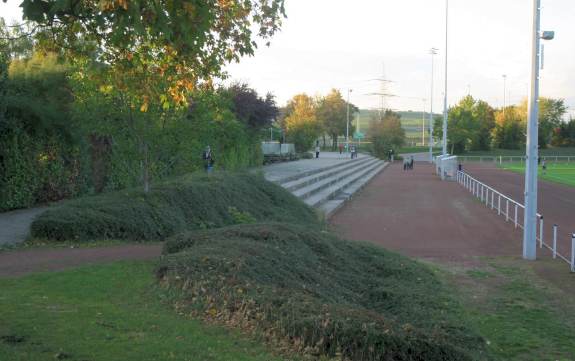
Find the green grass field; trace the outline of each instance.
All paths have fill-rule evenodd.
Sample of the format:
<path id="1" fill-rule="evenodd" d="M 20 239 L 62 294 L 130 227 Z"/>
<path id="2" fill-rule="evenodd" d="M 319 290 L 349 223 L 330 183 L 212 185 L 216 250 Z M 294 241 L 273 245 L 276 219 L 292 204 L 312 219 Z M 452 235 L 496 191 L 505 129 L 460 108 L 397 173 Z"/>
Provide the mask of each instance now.
<path id="1" fill-rule="evenodd" d="M 127 361 L 196 360 L 257 360 L 264 361 L 285 359 L 274 356 L 263 346 L 239 334 L 219 327 L 206 325 L 183 314 L 179 314 L 161 300 L 160 293 L 155 290 L 154 270 L 155 264 L 151 262 L 120 262 L 107 265 L 91 266 L 62 272 L 46 273 L 14 279 L 0 279 L 0 361 L 87 360 Z"/>
<path id="2" fill-rule="evenodd" d="M 558 163 L 548 162 L 547 167 L 547 171 L 544 173 L 540 165 L 538 174 L 541 179 L 562 184 L 571 186 L 575 186 L 575 163 Z M 501 165 L 503 169 L 523 174 L 525 171 L 525 165 L 518 163 L 513 163 L 509 164 L 505 164 Z"/>
<path id="3" fill-rule="evenodd" d="M 37 274 L 15 279 L 0 279 L 0 361 L 87 360 L 126 361 L 202 360 L 221 361 L 249 360 L 272 361 L 286 360 L 286 355 L 276 355 L 260 342 L 224 328 L 208 325 L 168 306 L 154 286 L 154 262 L 119 262 L 56 272 Z M 494 259 L 487 261 L 488 265 L 476 269 L 458 268 L 447 270 L 440 267 L 436 274 L 452 285 L 461 299 L 469 320 L 486 340 L 494 360 L 555 360 L 566 361 L 575 359 L 575 302 L 547 280 L 540 279 L 533 271 L 531 265 L 514 260 Z M 569 282 L 569 274 L 557 270 L 562 276 L 557 282 Z M 563 267 L 557 263 L 552 263 L 551 267 Z M 292 360 L 300 360 L 296 355 Z"/>

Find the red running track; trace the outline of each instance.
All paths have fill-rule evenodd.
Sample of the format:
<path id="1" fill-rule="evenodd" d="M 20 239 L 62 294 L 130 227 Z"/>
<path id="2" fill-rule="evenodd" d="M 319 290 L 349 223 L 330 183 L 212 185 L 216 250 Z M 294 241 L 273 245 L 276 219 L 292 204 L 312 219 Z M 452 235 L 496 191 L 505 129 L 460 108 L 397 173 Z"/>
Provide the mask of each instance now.
<path id="1" fill-rule="evenodd" d="M 369 241 L 410 256 L 443 261 L 476 264 L 480 256 L 521 256 L 521 233 L 490 209 L 481 204 L 465 189 L 455 182 L 442 181 L 435 175 L 433 166 L 426 163 L 416 163 L 415 170 L 406 172 L 402 170 L 401 164 L 395 163 L 377 176 L 351 201 L 329 220 L 333 228 L 343 237 L 354 240 Z"/>
<path id="2" fill-rule="evenodd" d="M 539 180 L 538 185 L 538 212 L 543 216 L 544 226 L 544 239 L 547 244 L 552 245 L 553 229 L 553 224 L 558 224 L 558 248 L 559 252 L 569 259 L 571 254 L 571 236 L 575 231 L 575 188 L 565 185 Z M 465 164 L 465 171 L 475 178 L 520 203 L 524 205 L 524 175 L 508 171 L 503 170 L 492 164 Z M 518 220 L 522 225 L 523 221 L 523 212 L 520 210 Z"/>

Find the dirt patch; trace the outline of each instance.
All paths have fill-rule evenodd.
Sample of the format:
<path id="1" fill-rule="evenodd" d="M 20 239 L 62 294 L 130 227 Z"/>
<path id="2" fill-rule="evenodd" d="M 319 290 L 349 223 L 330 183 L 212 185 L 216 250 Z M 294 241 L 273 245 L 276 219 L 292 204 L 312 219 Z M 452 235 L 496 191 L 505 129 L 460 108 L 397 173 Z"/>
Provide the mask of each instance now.
<path id="1" fill-rule="evenodd" d="M 50 271 L 57 271 L 89 264 L 105 263 L 122 260 L 143 260 L 156 258 L 161 256 L 162 244 L 157 243 L 155 244 L 131 244 L 118 246 L 89 248 L 63 249 L 40 249 L 9 251 L 0 253 L 0 277 L 17 277 L 26 275 L 32 273 Z"/>

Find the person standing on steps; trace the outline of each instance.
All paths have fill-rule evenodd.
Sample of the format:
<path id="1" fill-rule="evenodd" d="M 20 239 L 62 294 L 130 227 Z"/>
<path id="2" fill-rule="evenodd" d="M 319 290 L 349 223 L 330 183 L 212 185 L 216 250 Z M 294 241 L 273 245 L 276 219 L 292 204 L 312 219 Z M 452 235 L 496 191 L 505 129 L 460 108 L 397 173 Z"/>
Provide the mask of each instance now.
<path id="1" fill-rule="evenodd" d="M 208 145 L 204 151 L 202 155 L 203 160 L 204 164 L 204 168 L 207 173 L 211 173 L 213 170 L 214 159 L 213 154 L 209 145 Z"/>

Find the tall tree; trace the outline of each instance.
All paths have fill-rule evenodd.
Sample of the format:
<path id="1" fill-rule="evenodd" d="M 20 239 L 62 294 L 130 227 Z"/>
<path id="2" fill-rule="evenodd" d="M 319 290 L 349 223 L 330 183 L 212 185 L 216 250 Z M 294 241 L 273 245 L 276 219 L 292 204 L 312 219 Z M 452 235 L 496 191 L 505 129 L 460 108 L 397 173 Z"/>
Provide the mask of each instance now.
<path id="1" fill-rule="evenodd" d="M 553 146 L 566 147 L 575 147 L 575 119 L 571 118 L 568 122 L 563 122 L 554 130 L 551 143 Z"/>
<path id="2" fill-rule="evenodd" d="M 239 61 L 241 56 L 252 55 L 256 47 L 255 35 L 267 40 L 281 27 L 281 20 L 284 15 L 284 0 L 209 0 L 205 1 L 189 0 L 116 0 L 82 1 L 50 0 L 46 1 L 20 0 L 25 18 L 36 24 L 44 44 L 66 50 L 75 56 L 85 57 L 110 65 L 105 69 L 117 76 L 124 74 L 139 79 L 146 78 L 131 90 L 140 93 L 139 104 L 145 109 L 148 103 L 155 100 L 166 104 L 184 105 L 187 101 L 186 93 L 202 81 L 210 81 L 212 77 L 223 75 L 223 65 L 233 61 Z M 122 77 L 114 85 L 121 88 L 128 79 Z M 166 87 L 156 87 L 157 80 Z M 109 81 L 114 79 L 104 77 Z"/>
<path id="3" fill-rule="evenodd" d="M 313 142 L 318 138 L 321 132 L 321 126 L 316 116 L 316 104 L 313 98 L 305 94 L 300 94 L 293 97 L 288 103 L 286 107 L 286 117 L 283 121 L 288 140 L 294 143 L 298 152 L 304 152 L 308 150 L 313 146 Z"/>
<path id="4" fill-rule="evenodd" d="M 493 131 L 494 144 L 496 148 L 507 149 L 520 149 L 525 143 L 525 135 L 526 123 L 521 111 L 517 106 L 510 106 L 502 110 L 497 111 L 495 115 L 496 122 L 496 126 Z"/>
<path id="5" fill-rule="evenodd" d="M 390 149 L 396 151 L 405 144 L 405 130 L 402 128 L 399 114 L 390 110 L 386 110 L 382 119 L 380 121 L 378 115 L 375 115 L 371 122 L 369 132 L 369 136 L 372 141 L 374 152 L 376 156 L 382 159 L 388 158 L 386 157 Z"/>
<path id="6" fill-rule="evenodd" d="M 561 124 L 564 116 L 567 110 L 563 99 L 556 99 L 541 97 L 539 100 L 539 114 L 538 119 L 539 123 L 538 144 L 540 149 L 545 149 L 551 142 L 554 130 L 558 128 Z M 522 117 L 527 121 L 527 110 L 528 112 L 527 100 L 524 100 L 521 104 L 519 110 Z"/>
<path id="7" fill-rule="evenodd" d="M 478 124 L 476 132 L 472 135 L 470 150 L 490 150 L 492 143 L 492 133 L 495 126 L 495 111 L 487 102 L 480 100 L 475 103 L 472 111 L 474 119 Z"/>
<path id="8" fill-rule="evenodd" d="M 317 109 L 317 117 L 322 126 L 324 132 L 328 134 L 332 139 L 332 149 L 336 150 L 338 137 L 341 135 L 346 135 L 348 118 L 348 103 L 343 98 L 339 90 L 333 88 L 328 95 L 319 99 Z M 351 120 L 358 111 L 358 108 L 352 104 L 349 104 L 349 118 L 350 122 L 349 127 L 349 132 L 350 136 L 354 134 L 355 128 Z"/>
<path id="9" fill-rule="evenodd" d="M 259 130 L 265 127 L 269 127 L 274 119 L 278 116 L 279 110 L 276 104 L 274 96 L 270 93 L 266 94 L 265 98 L 260 97 L 256 91 L 244 83 L 235 83 L 223 91 L 230 97 L 233 103 L 233 110 L 238 120 L 243 121 L 251 130 Z"/>
<path id="10" fill-rule="evenodd" d="M 476 100 L 471 96 L 466 96 L 456 105 L 448 110 L 448 147 L 452 154 L 459 154 L 469 150 L 488 150 L 492 142 L 492 131 L 495 126 L 494 110 L 486 102 Z M 442 139 L 442 119 L 435 119 L 434 136 L 438 139 Z"/>

